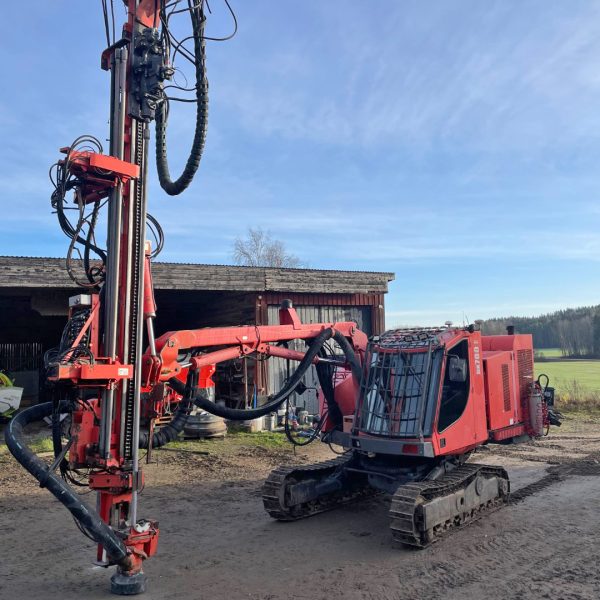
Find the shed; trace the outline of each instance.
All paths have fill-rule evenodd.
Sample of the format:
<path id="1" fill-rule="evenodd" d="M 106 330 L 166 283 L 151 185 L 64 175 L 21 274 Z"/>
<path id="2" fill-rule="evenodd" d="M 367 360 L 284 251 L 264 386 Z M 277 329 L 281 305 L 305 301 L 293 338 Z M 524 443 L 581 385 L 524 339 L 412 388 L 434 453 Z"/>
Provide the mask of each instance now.
<path id="1" fill-rule="evenodd" d="M 277 324 L 277 310 L 283 299 L 291 299 L 303 322 L 337 321 L 348 320 L 357 322 L 359 328 L 369 335 L 382 333 L 385 321 L 384 297 L 395 274 L 384 272 L 375 272 L 254 267 L 156 262 L 152 268 L 158 309 L 155 329 L 158 335 L 170 330 L 246 324 Z M 63 259 L 44 257 L 6 257 L 0 257 L 0 366 L 25 386 L 25 401 L 34 402 L 42 395 L 39 383 L 43 352 L 57 345 L 66 320 L 69 297 L 82 291 L 68 277 Z M 283 364 L 271 361 L 269 369 L 258 369 L 251 382 L 251 394 L 266 395 L 278 389 L 283 375 Z M 315 395 L 307 381 L 308 390 L 304 402 L 311 411 L 315 404 Z"/>

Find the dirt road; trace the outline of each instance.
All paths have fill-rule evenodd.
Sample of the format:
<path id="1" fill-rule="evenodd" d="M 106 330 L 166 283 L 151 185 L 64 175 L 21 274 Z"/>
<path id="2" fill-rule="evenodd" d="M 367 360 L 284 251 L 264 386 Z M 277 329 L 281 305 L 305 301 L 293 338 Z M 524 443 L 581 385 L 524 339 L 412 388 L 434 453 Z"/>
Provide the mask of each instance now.
<path id="1" fill-rule="evenodd" d="M 146 564 L 150 587 L 145 599 L 279 600 L 284 599 L 368 600 L 437 598 L 454 599 L 597 599 L 600 595 L 600 573 L 597 565 L 600 533 L 600 426 L 570 422 L 555 434 L 533 445 L 497 448 L 478 453 L 474 461 L 506 465 L 511 476 L 516 502 L 423 551 L 392 547 L 384 497 L 290 524 L 271 521 L 261 508 L 260 489 L 263 478 L 274 465 L 292 460 L 308 462 L 330 456 L 327 447 L 315 444 L 296 458 L 287 450 L 230 444 L 216 445 L 210 455 L 162 451 L 157 453 L 159 464 L 147 468 L 147 485 L 142 497 L 141 514 L 161 520 L 160 553 Z M 76 529 L 68 513 L 5 455 L 0 455 L 0 599 L 108 599 L 109 572 L 91 565 L 94 548 Z"/>

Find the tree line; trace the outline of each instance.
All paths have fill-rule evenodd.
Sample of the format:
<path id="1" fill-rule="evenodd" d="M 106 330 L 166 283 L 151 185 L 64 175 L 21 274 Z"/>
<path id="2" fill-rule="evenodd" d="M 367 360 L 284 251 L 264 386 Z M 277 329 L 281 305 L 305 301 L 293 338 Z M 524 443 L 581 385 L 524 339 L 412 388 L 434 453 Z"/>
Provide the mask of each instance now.
<path id="1" fill-rule="evenodd" d="M 516 333 L 530 333 L 533 337 L 535 349 L 552 348 L 560 348 L 563 356 L 572 357 L 589 357 L 600 358 L 600 305 L 566 309 L 535 317 L 512 317 L 488 319 L 482 322 L 482 333 L 489 335 L 506 333 L 506 326 L 514 325 Z"/>

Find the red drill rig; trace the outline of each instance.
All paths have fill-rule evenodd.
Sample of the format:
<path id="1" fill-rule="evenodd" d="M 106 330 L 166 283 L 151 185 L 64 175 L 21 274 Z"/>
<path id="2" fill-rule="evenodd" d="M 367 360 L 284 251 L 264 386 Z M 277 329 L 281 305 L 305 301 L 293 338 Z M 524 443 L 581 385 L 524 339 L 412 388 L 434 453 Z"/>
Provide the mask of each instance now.
<path id="1" fill-rule="evenodd" d="M 188 0 L 185 8 L 178 7 L 181 0 L 124 0 L 127 17 L 120 39 L 110 35 L 107 2 L 103 2 L 108 46 L 102 55 L 102 67 L 111 73 L 110 146 L 106 155 L 97 139 L 84 135 L 62 150 L 65 156 L 54 166 L 52 204 L 64 233 L 70 238 L 66 270 L 86 291 L 70 300 L 69 316 L 59 347 L 45 356 L 52 400 L 18 412 L 5 431 L 7 446 L 19 462 L 71 512 L 81 532 L 98 544 L 97 563 L 116 567 L 110 587 L 117 594 L 136 594 L 145 590 L 144 560 L 156 553 L 159 533 L 157 521 L 139 518 L 138 501 L 143 482 L 139 451 L 167 444 L 181 432 L 193 405 L 228 419 L 255 419 L 277 410 L 301 384 L 305 372 L 315 364 L 322 389 L 323 411 L 317 431 L 325 441 L 341 444 L 349 450 L 342 459 L 308 468 L 276 470 L 265 484 L 264 503 L 271 516 L 288 521 L 319 512 L 378 488 L 393 493 L 392 527 L 398 540 L 415 545 L 425 545 L 450 526 L 464 522 L 508 498 L 508 480 L 503 469 L 464 463 L 470 452 L 488 441 L 504 441 L 539 435 L 549 416 L 539 389 L 533 382 L 531 338 L 523 336 L 481 338 L 477 331 L 452 329 L 389 332 L 369 345 L 354 323 L 301 324 L 290 302 L 280 308 L 280 325 L 218 328 L 170 332 L 154 337 L 155 306 L 150 262 L 163 245 L 159 225 L 146 211 L 150 124 L 155 121 L 157 170 L 162 189 L 174 196 L 188 187 L 199 165 L 206 134 L 208 91 L 205 68 L 204 0 Z M 300 362 L 281 390 L 256 409 L 238 410 L 217 404 L 209 398 L 210 374 L 217 363 L 254 354 Z M 195 69 L 196 124 L 192 149 L 181 177 L 173 182 L 169 173 L 165 140 L 169 99 L 170 81 L 176 54 L 187 58 Z M 24 427 L 46 417 L 52 417 L 55 460 L 48 466 L 25 445 Z M 177 13 L 190 14 L 193 51 L 172 35 L 169 20 Z M 141 414 L 160 418 L 172 398 L 179 402 L 172 422 L 159 430 L 140 431 Z M 95 229 L 105 204 L 108 212 L 106 250 L 98 245 Z M 87 505 L 72 487 L 85 486 L 97 492 L 96 506 Z M 85 279 L 78 279 L 72 256 L 79 248 Z M 304 340 L 309 348 L 303 353 L 285 347 L 290 340 Z M 158 234 L 154 252 L 146 241 L 147 224 Z M 61 433 L 61 417 L 71 416 L 66 444 Z M 334 355 L 327 350 L 330 340 L 337 345 Z M 69 219 L 69 208 L 78 216 L 74 223 Z"/>
<path id="2" fill-rule="evenodd" d="M 472 452 L 483 444 L 519 442 L 544 435 L 551 424 L 560 425 L 558 414 L 552 410 L 552 390 L 534 380 L 532 335 L 508 335 L 482 336 L 475 325 L 464 328 L 401 329 L 389 331 L 370 342 L 366 354 L 359 393 L 353 396 L 348 379 L 343 379 L 334 390 L 323 429 L 322 439 L 342 446 L 347 450 L 342 457 L 319 465 L 281 468 L 274 470 L 264 485 L 263 500 L 266 509 L 273 518 L 287 522 L 310 516 L 374 491 L 382 491 L 392 495 L 390 514 L 393 538 L 407 546 L 426 547 L 450 529 L 468 523 L 505 503 L 509 496 L 509 478 L 504 468 L 467 462 Z"/>

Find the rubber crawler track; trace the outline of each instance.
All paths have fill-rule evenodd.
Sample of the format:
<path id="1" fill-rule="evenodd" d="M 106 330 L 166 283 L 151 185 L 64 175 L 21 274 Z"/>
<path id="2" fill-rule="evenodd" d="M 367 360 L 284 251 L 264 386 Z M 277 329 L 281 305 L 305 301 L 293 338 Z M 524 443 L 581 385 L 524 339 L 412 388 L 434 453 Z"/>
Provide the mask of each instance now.
<path id="1" fill-rule="evenodd" d="M 282 466 L 272 471 L 268 478 L 263 485 L 262 494 L 264 508 L 272 518 L 282 521 L 294 521 L 327 511 L 360 498 L 376 495 L 378 492 L 367 485 L 355 485 L 349 488 L 319 498 L 301 505 L 289 506 L 286 501 L 286 489 L 290 483 L 296 483 L 313 477 L 324 478 L 333 474 L 336 470 L 341 469 L 352 461 L 353 457 L 350 455 L 311 465 L 286 467 Z"/>
<path id="2" fill-rule="evenodd" d="M 495 499 L 467 512 L 457 512 L 454 518 L 430 531 L 424 531 L 422 520 L 422 506 L 432 500 L 457 491 L 468 486 L 476 477 L 481 476 L 488 478 L 497 477 L 506 480 L 509 491 L 509 484 L 508 475 L 504 468 L 477 464 L 468 464 L 457 468 L 436 480 L 410 483 L 400 486 L 393 496 L 389 513 L 391 518 L 391 528 L 394 541 L 407 545 L 420 548 L 426 547 L 443 537 L 452 530 L 465 526 L 475 521 L 484 515 L 500 508 L 508 501 L 509 493 L 501 494 Z"/>

